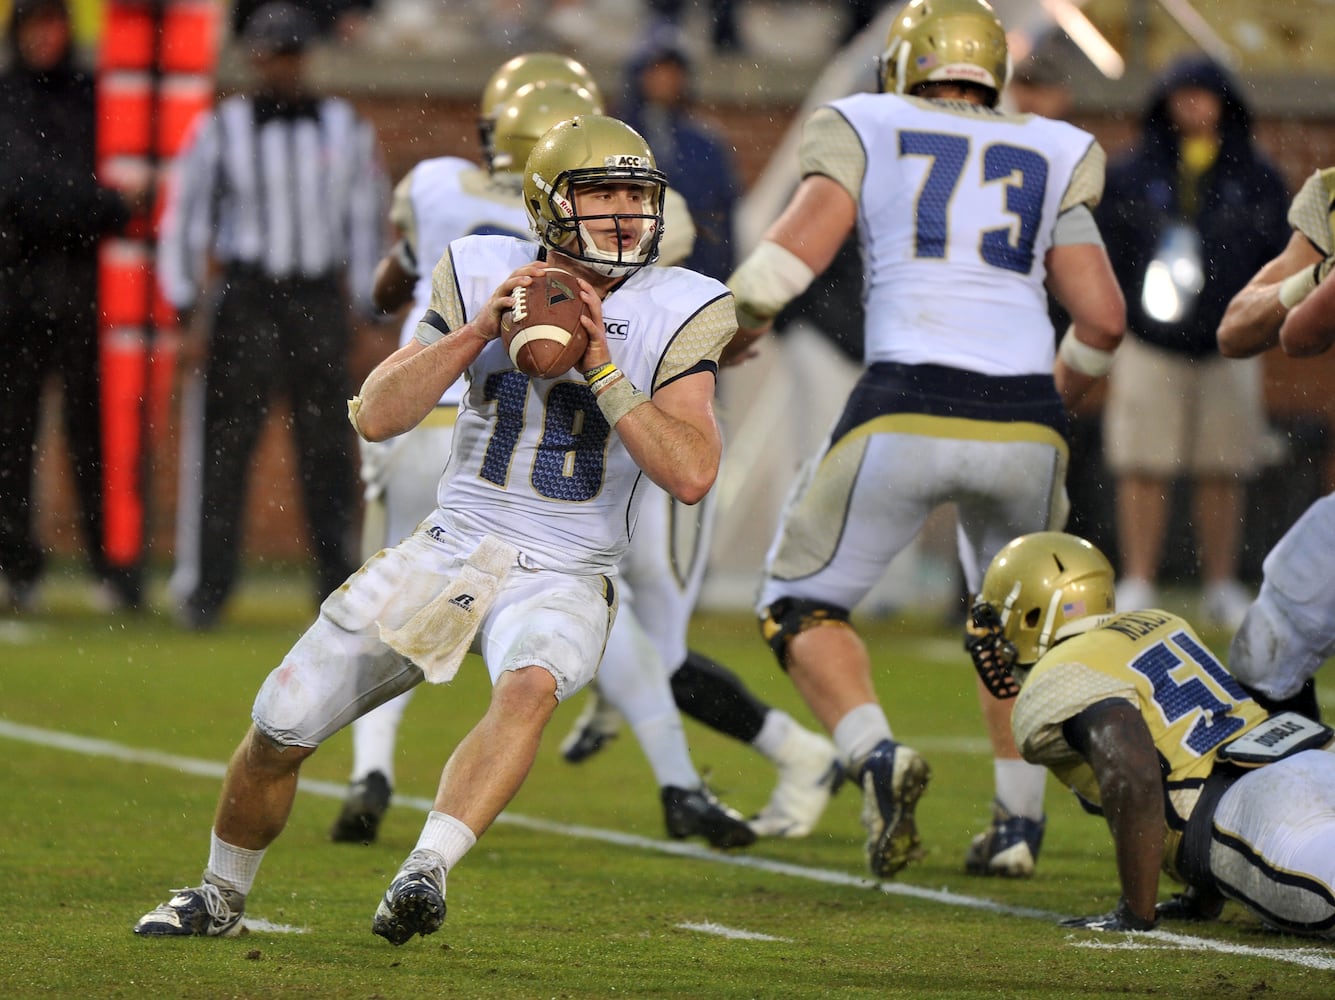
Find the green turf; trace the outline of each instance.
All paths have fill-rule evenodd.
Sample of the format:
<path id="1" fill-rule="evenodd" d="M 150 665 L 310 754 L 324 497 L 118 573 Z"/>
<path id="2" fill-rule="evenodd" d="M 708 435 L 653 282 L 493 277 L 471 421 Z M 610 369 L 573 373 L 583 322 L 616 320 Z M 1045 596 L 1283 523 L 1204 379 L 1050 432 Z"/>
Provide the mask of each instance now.
<path id="1" fill-rule="evenodd" d="M 878 665 L 878 684 L 897 735 L 923 749 L 935 773 L 918 813 L 928 854 L 884 893 L 864 879 L 859 795 L 852 789 L 839 794 L 815 834 L 803 841 L 762 843 L 737 856 L 788 863 L 791 873 L 722 863 L 711 851 L 678 857 L 646 845 L 499 822 L 450 877 L 448 919 L 442 932 L 395 949 L 368 931 L 377 898 L 417 836 L 423 813 L 405 801 L 387 815 L 380 842 L 372 847 L 333 845 L 325 838 L 337 804 L 313 792 L 299 795 L 289 827 L 269 853 L 248 906 L 249 916 L 306 930 L 300 934 L 257 932 L 226 940 L 139 940 L 129 930 L 137 916 L 200 875 L 219 781 L 156 764 L 106 758 L 0 735 L 0 914 L 0 996 L 9 997 L 877 997 L 1335 997 L 1335 971 L 1307 968 L 1270 955 L 1212 951 L 1204 945 L 1309 952 L 1335 963 L 1335 948 L 1270 934 L 1231 904 L 1219 924 L 1174 928 L 1187 942 L 1138 938 L 1139 947 L 1094 949 L 1129 939 L 1064 932 L 1048 918 L 1017 915 L 1021 907 L 1059 916 L 1108 910 L 1118 895 L 1107 833 L 1054 784 L 1049 789 L 1050 823 L 1037 878 L 1019 883 L 971 879 L 960 871 L 964 847 L 986 820 L 992 778 L 969 671 L 952 631 L 931 622 L 863 622 Z M 312 613 L 298 585 L 275 576 L 251 585 L 217 632 L 183 635 L 161 614 L 99 618 L 68 593 L 55 592 L 41 616 L 0 620 L 0 720 L 222 765 L 247 723 L 251 698 Z M 514 817 L 663 840 L 661 813 L 648 767 L 629 734 L 578 768 L 562 763 L 555 747 L 579 710 L 578 701 L 559 710 L 532 776 L 508 811 Z M 487 695 L 485 673 L 471 660 L 452 686 L 422 689 L 405 717 L 398 760 L 400 794 L 413 800 L 430 798 L 444 757 L 481 710 Z M 693 644 L 736 669 L 776 704 L 810 720 L 745 616 L 705 615 L 693 625 Z M 694 759 L 723 798 L 747 812 L 764 804 L 774 778 L 766 763 L 746 749 L 688 722 Z M 350 737 L 343 732 L 309 762 L 304 777 L 342 784 L 350 761 Z M 892 891 L 916 888 L 997 902 L 1013 911 L 1000 913 Z M 729 939 L 684 927 L 713 924 L 777 940 Z"/>

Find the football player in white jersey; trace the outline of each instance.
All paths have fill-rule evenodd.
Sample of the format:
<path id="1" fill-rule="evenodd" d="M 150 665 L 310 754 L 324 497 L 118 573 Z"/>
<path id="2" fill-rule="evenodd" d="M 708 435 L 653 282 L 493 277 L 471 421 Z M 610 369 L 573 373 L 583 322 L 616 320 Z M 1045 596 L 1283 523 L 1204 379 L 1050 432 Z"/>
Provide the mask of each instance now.
<path id="1" fill-rule="evenodd" d="M 784 212 L 730 279 L 742 328 L 723 361 L 743 359 L 777 312 L 829 264 L 850 232 L 858 232 L 865 276 L 865 371 L 826 442 L 795 483 L 769 553 L 758 606 L 764 634 L 799 692 L 828 731 L 863 789 L 868 861 L 874 875 L 891 877 L 921 850 L 913 808 L 929 782 L 929 766 L 915 750 L 895 740 L 874 688 L 870 656 L 848 616 L 938 505 L 956 504 L 961 562 L 971 594 L 994 553 L 1017 534 L 1065 524 L 1066 411 L 1107 370 L 1123 332 L 1125 307 L 1089 208 L 1101 195 L 1104 155 L 1091 135 L 1067 123 L 997 110 L 1009 63 L 1003 27 L 983 0 L 912 0 L 894 20 L 879 70 L 882 93 L 852 95 L 817 109 L 805 123 L 800 153 L 802 180 Z M 1030 875 L 1043 833 L 1044 771 L 1022 762 L 1009 734 L 1009 706 L 979 689 L 995 757 L 994 820 L 966 852 L 966 870 L 979 874 Z M 1074 319 L 1059 348 L 1046 308 L 1049 289 Z"/>
<path id="2" fill-rule="evenodd" d="M 702 835 L 717 847 L 745 846 L 755 835 L 802 836 L 813 827 L 841 776 L 831 744 L 781 711 L 761 702 L 729 671 L 685 647 L 687 627 L 701 585 L 712 520 L 712 499 L 687 508 L 650 483 L 630 551 L 619 570 L 621 608 L 596 686 L 612 688 L 606 700 L 590 690 L 590 704 L 624 709 L 659 785 L 668 832 L 675 837 Z M 555 121 L 598 110 L 596 85 L 579 62 L 551 53 L 534 53 L 512 58 L 495 72 L 483 91 L 481 131 L 489 171 L 454 156 L 420 162 L 397 186 L 391 216 L 400 238 L 377 272 L 377 304 L 388 312 L 413 299 L 400 340 L 409 341 L 430 299 L 430 272 L 423 264 L 437 260 L 452 238 L 473 232 L 505 232 L 530 239 L 518 170 L 537 139 Z M 368 515 L 363 534 L 365 557 L 407 536 L 434 505 L 438 470 L 449 450 L 461 387 L 455 386 L 420 426 L 390 442 L 362 444 Z M 412 692 L 407 692 L 353 722 L 353 770 L 347 794 L 330 832 L 334 842 L 370 843 L 392 798 L 395 737 Z M 750 822 L 718 801 L 704 784 L 691 761 L 675 698 L 694 717 L 749 744 L 775 763 L 781 776 L 769 803 Z M 668 189 L 659 264 L 670 265 L 688 256 L 695 233 L 685 201 Z M 600 743 L 610 728 L 604 711 L 577 727 L 586 740 L 596 731 Z"/>
<path id="3" fill-rule="evenodd" d="M 1335 496 L 1329 495 L 1315 502 L 1289 529 L 1264 559 L 1262 587 L 1231 643 L 1228 668 L 1258 700 L 1272 710 L 1291 709 L 1319 718 L 1314 672 L 1335 652 L 1335 590 L 1329 586 L 1329 564 L 1335 556 Z M 1335 168 L 1324 168 L 1309 176 L 1289 207 L 1292 237 L 1281 254 L 1263 267 L 1231 301 L 1217 332 L 1220 351 L 1228 357 L 1249 357 L 1279 345 L 1287 355 L 1303 357 L 1324 353 L 1335 341 L 1335 283 L 1326 280 L 1335 262 Z"/>
<path id="4" fill-rule="evenodd" d="M 411 341 L 430 302 L 432 268 L 453 240 L 466 235 L 488 233 L 531 239 L 530 223 L 522 202 L 520 167 L 536 140 L 554 123 L 579 114 L 602 113 L 602 101 L 586 69 L 575 60 L 545 52 L 517 56 L 496 69 L 483 92 L 479 128 L 487 168 L 460 157 L 446 156 L 420 161 L 396 185 L 389 215 L 399 238 L 377 268 L 373 293 L 377 307 L 390 313 L 410 302 L 400 333 L 400 348 Z M 359 442 L 366 511 L 362 534 L 363 559 L 407 537 L 434 507 L 439 476 L 449 452 L 464 382 L 450 386 L 429 415 L 413 429 L 386 442 Z M 379 822 L 390 801 L 394 777 L 393 758 L 397 730 L 413 692 L 407 691 L 352 723 L 353 763 L 348 795 L 330 831 L 334 842 L 369 843 L 376 838 Z M 509 112 L 502 133 L 503 152 L 497 162 L 495 120 L 502 108 Z"/>
<path id="5" fill-rule="evenodd" d="M 981 681 L 1000 698 L 1014 698 L 1014 734 L 1025 760 L 1045 766 L 1093 812 L 1105 816 L 1112 834 L 1121 893 L 1114 912 L 1063 921 L 1064 926 L 1111 931 L 1145 931 L 1164 919 L 1211 919 L 1219 914 L 1225 898 L 1237 901 L 1269 927 L 1296 934 L 1335 939 L 1335 756 L 1331 729 L 1293 712 L 1272 715 L 1247 695 L 1183 618 L 1157 609 L 1116 614 L 1114 571 L 1102 553 L 1083 539 L 1059 532 L 1038 532 L 1015 539 L 993 558 L 972 611 L 970 650 Z M 1187 886 L 1186 892 L 1158 901 L 1159 870 Z"/>
<path id="6" fill-rule="evenodd" d="M 665 180 L 642 137 L 612 117 L 583 116 L 555 125 L 535 147 L 525 168 L 524 197 L 541 245 L 500 235 L 469 236 L 452 242 L 433 272 L 432 301 L 412 340 L 375 367 L 348 414 L 361 437 L 382 441 L 420 424 L 459 377 L 467 381 L 435 509 L 410 537 L 373 557 L 323 604 L 317 619 L 263 684 L 252 708 L 253 723 L 231 760 L 215 817 L 204 883 L 181 891 L 137 921 L 135 932 L 149 937 L 236 934 L 264 852 L 282 830 L 293 804 L 301 764 L 324 740 L 367 711 L 425 680 L 447 682 L 470 650 L 480 653 L 494 685 L 487 711 L 451 753 L 416 847 L 401 866 L 375 912 L 372 931 L 397 945 L 438 930 L 445 919 L 445 878 L 518 791 L 534 760 L 544 727 L 561 701 L 582 689 L 596 672 L 616 610 L 615 570 L 628 544 L 645 478 L 687 503 L 700 502 L 716 479 L 722 442 L 713 407 L 718 357 L 736 330 L 735 305 L 722 283 L 682 269 L 649 267 L 657 255 Z M 501 313 L 514 306 L 514 292 L 551 264 L 573 272 L 579 281 L 588 346 L 579 366 L 554 379 L 533 379 L 516 370 L 499 340 Z"/>

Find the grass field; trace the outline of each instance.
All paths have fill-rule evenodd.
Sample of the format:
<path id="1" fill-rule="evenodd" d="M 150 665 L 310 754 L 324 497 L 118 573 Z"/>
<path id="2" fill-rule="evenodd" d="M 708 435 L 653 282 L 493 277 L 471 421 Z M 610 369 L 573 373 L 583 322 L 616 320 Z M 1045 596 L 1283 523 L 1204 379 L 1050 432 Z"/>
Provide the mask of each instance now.
<path id="1" fill-rule="evenodd" d="M 1220 922 L 1134 936 L 1070 933 L 1054 925 L 1058 917 L 1111 910 L 1117 891 L 1107 831 L 1050 783 L 1048 831 L 1037 878 L 1022 882 L 979 880 L 962 874 L 964 846 L 986 822 L 992 775 L 967 664 L 954 633 L 934 623 L 866 622 L 884 701 L 897 734 L 928 756 L 935 776 L 918 812 L 928 856 L 884 886 L 865 878 L 857 790 L 841 792 L 813 836 L 726 854 L 666 840 L 651 772 L 628 734 L 583 766 L 566 765 L 555 749 L 580 704 L 560 708 L 531 777 L 508 811 L 450 877 L 448 922 L 439 934 L 394 949 L 368 929 L 376 900 L 415 839 L 444 758 L 486 702 L 486 673 L 471 661 L 450 687 L 421 689 L 401 731 L 397 800 L 374 847 L 333 845 L 326 836 L 350 761 L 350 736 L 340 733 L 309 762 L 289 827 L 267 856 L 246 915 L 261 926 L 228 940 L 140 940 L 129 928 L 173 887 L 198 883 L 222 766 L 246 725 L 253 692 L 305 625 L 311 611 L 294 581 L 254 580 L 216 633 L 185 635 L 155 612 L 106 619 L 87 611 L 75 593 L 53 593 L 43 615 L 0 621 L 0 817 L 0 997 L 561 997 L 805 998 L 810 997 L 1335 997 L 1335 947 L 1270 934 L 1231 903 Z M 734 667 L 771 701 L 809 720 L 745 616 L 707 615 L 693 626 L 693 644 Z M 723 798 L 747 812 L 764 804 L 774 778 L 767 764 L 744 748 L 688 722 L 694 758 Z M 1329 680 L 1322 703 L 1335 709 Z"/>

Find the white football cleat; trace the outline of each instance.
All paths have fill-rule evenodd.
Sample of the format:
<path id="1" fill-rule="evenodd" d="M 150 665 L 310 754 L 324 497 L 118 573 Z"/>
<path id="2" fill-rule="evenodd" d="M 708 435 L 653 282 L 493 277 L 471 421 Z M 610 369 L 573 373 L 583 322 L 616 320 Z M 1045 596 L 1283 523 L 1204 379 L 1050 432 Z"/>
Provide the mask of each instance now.
<path id="1" fill-rule="evenodd" d="M 845 773 L 836 748 L 829 740 L 807 729 L 795 725 L 780 749 L 778 767 L 779 780 L 768 803 L 747 822 L 758 837 L 801 838 L 810 834 L 826 808 L 831 797 L 844 781 Z"/>

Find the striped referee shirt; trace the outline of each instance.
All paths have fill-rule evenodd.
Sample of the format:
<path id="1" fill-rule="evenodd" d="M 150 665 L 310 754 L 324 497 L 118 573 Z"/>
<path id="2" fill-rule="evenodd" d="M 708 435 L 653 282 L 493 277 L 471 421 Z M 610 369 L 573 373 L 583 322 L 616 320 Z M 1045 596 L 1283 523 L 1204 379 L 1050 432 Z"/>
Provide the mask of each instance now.
<path id="1" fill-rule="evenodd" d="M 370 314 L 373 273 L 385 247 L 383 223 L 388 206 L 388 183 L 373 126 L 359 117 L 349 102 L 336 98 L 304 99 L 280 105 L 260 97 L 237 94 L 195 120 L 192 134 L 172 169 L 158 243 L 158 279 L 165 298 L 178 309 L 192 308 L 198 299 L 210 259 L 220 265 L 247 264 L 274 279 L 297 277 L 314 279 L 346 272 L 349 293 L 356 307 Z"/>

